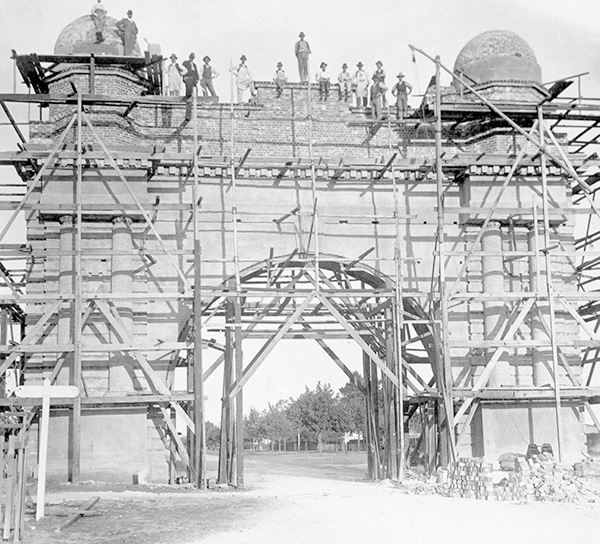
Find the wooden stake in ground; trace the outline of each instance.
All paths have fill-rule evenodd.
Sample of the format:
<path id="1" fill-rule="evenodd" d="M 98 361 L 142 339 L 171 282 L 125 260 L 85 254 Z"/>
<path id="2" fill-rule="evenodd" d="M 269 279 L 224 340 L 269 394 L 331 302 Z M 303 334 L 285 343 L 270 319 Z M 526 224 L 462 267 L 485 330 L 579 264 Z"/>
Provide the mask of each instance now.
<path id="1" fill-rule="evenodd" d="M 46 378 L 42 386 L 36 385 L 25 385 L 17 387 L 15 391 L 15 395 L 20 398 L 29 398 L 42 399 L 42 413 L 40 421 L 40 434 L 39 455 L 38 478 L 37 502 L 36 509 L 36 521 L 44 517 L 44 502 L 47 458 L 48 438 L 50 407 L 50 401 L 51 397 L 60 398 L 74 398 L 79 395 L 79 391 L 78 387 L 72 386 L 51 386 L 49 378 Z"/>

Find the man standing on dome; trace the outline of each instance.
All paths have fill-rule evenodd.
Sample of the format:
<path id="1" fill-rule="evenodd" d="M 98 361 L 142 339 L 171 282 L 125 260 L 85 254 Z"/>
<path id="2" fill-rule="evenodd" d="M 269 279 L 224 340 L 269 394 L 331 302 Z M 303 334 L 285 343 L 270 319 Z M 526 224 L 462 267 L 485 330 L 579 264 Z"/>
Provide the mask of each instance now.
<path id="1" fill-rule="evenodd" d="M 127 18 L 124 18 L 118 21 L 116 25 L 120 33 L 124 48 L 124 56 L 128 56 L 132 55 L 135 46 L 138 29 L 135 23 L 132 19 L 133 11 L 128 9 Z"/>
<path id="2" fill-rule="evenodd" d="M 104 41 L 104 38 L 102 33 L 105 25 L 107 11 L 101 2 L 101 0 L 97 0 L 97 3 L 94 4 L 91 9 L 91 17 L 95 27 L 96 39 L 95 43 L 98 44 Z"/>
<path id="3" fill-rule="evenodd" d="M 295 54 L 297 58 L 300 80 L 302 82 L 306 82 L 309 80 L 308 69 L 308 57 L 311 52 L 310 46 L 304 39 L 305 35 L 304 32 L 300 32 L 299 36 L 300 40 L 296 42 L 295 47 Z"/>

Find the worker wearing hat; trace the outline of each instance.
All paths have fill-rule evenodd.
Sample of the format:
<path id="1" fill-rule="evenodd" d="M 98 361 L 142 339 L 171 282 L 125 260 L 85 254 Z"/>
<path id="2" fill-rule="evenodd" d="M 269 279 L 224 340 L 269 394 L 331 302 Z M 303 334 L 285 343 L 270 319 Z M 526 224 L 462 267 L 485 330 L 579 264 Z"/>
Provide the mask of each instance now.
<path id="1" fill-rule="evenodd" d="M 236 79 L 237 99 L 238 103 L 242 103 L 244 92 L 248 89 L 252 90 L 254 87 L 254 82 L 249 69 L 246 64 L 247 57 L 243 54 L 240 58 L 240 63 L 238 67 L 232 71 L 232 72 Z"/>
<path id="2" fill-rule="evenodd" d="M 343 98 L 346 103 L 351 95 L 351 84 L 352 78 L 351 74 L 347 70 L 348 66 L 346 63 L 342 63 L 342 71 L 338 74 L 339 92 L 339 102 Z"/>
<path id="3" fill-rule="evenodd" d="M 127 10 L 127 18 L 122 19 L 116 23 L 119 33 L 123 43 L 124 51 L 124 56 L 132 56 L 136 43 L 136 39 L 138 32 L 137 26 L 132 18 L 133 13 L 132 10 Z"/>
<path id="4" fill-rule="evenodd" d="M 358 68 L 352 79 L 352 87 L 355 93 L 357 103 L 357 107 L 367 107 L 367 102 L 368 95 L 369 79 L 367 73 L 363 69 L 363 62 L 358 62 L 356 66 Z"/>
<path id="5" fill-rule="evenodd" d="M 305 35 L 304 32 L 300 32 L 299 37 L 300 39 L 296 42 L 295 47 L 295 54 L 297 58 L 299 74 L 301 82 L 307 82 L 309 78 L 308 73 L 308 60 L 311 50 L 308 42 L 304 40 Z"/>
<path id="6" fill-rule="evenodd" d="M 388 89 L 385 83 L 386 73 L 383 68 L 383 64 L 380 60 L 376 62 L 376 69 L 372 77 L 373 83 L 371 89 L 371 101 L 372 113 L 375 118 L 380 119 L 382 114 L 383 109 L 387 107 L 387 101 L 385 93 Z"/>
<path id="7" fill-rule="evenodd" d="M 180 93 L 182 85 L 182 76 L 184 71 L 177 62 L 177 56 L 173 53 L 170 57 L 171 63 L 166 70 L 166 79 L 167 89 L 168 95 L 173 96 L 180 96 Z"/>
<path id="8" fill-rule="evenodd" d="M 406 116 L 408 109 L 408 96 L 413 90 L 411 84 L 403 80 L 404 74 L 401 72 L 397 75 L 398 81 L 393 87 L 391 92 L 396 98 L 396 103 L 397 111 L 396 115 L 397 119 L 402 119 Z"/>
<path id="9" fill-rule="evenodd" d="M 285 83 L 287 83 L 287 77 L 285 71 L 283 70 L 283 66 L 282 62 L 278 62 L 277 65 L 276 71 L 274 75 L 273 80 L 276 86 L 276 98 L 282 97 L 281 96 Z"/>
<path id="10" fill-rule="evenodd" d="M 319 86 L 319 96 L 321 101 L 326 101 L 329 95 L 330 89 L 330 75 L 327 71 L 327 63 L 323 62 L 320 65 L 321 70 L 316 74 L 316 79 Z"/>
<path id="11" fill-rule="evenodd" d="M 210 65 L 211 59 L 209 56 L 204 56 L 203 59 L 202 74 L 201 72 L 200 87 L 202 88 L 203 96 L 208 96 L 209 92 L 211 97 L 217 97 L 213 84 L 212 80 L 218 77 L 219 73 Z"/>

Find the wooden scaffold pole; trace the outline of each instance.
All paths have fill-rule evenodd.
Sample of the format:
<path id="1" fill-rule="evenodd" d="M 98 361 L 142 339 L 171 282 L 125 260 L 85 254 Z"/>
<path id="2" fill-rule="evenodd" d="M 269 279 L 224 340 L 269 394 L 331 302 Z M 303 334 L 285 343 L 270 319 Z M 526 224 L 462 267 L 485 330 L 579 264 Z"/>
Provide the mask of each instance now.
<path id="1" fill-rule="evenodd" d="M 71 451 L 69 473 L 69 480 L 73 483 L 78 483 L 80 475 L 81 437 L 81 401 L 82 381 L 82 280 L 83 276 L 82 263 L 82 168 L 83 164 L 82 131 L 82 120 L 83 110 L 81 94 L 78 94 L 77 115 L 77 167 L 76 192 L 75 250 L 75 297 L 72 314 L 73 318 L 73 338 L 74 346 L 72 384 L 79 389 L 79 394 L 73 399 L 72 417 L 70 437 L 71 445 Z"/>
<path id="2" fill-rule="evenodd" d="M 392 314 L 393 330 L 393 346 L 395 354 L 394 361 L 394 371 L 398 379 L 398 387 L 395 395 L 396 407 L 395 421 L 397 436 L 397 453 L 396 460 L 397 472 L 399 481 L 403 481 L 404 477 L 405 463 L 404 405 L 404 387 L 402 366 L 401 361 L 403 357 L 402 348 L 404 324 L 403 293 L 402 245 L 399 218 L 399 205 L 398 192 L 394 162 L 392 161 L 390 168 L 390 174 L 392 182 L 394 214 L 395 240 L 394 256 L 395 272 L 395 299 L 394 310 Z M 388 104 L 388 153 L 392 156 L 390 108 Z"/>
<path id="3" fill-rule="evenodd" d="M 233 80 L 234 76 L 232 63 L 230 66 L 230 93 L 231 97 L 230 112 L 230 148 L 231 152 L 230 169 L 232 193 L 232 221 L 233 243 L 233 255 L 235 279 L 234 316 L 234 333 L 233 337 L 235 380 L 238 384 L 242 378 L 243 370 L 243 361 L 241 321 L 242 311 L 241 286 L 238 239 L 238 219 L 237 196 L 236 167 L 234 163 L 235 143 L 235 114 L 233 104 L 234 97 Z M 235 407 L 235 423 L 233 427 L 232 446 L 235 452 L 235 482 L 238 487 L 243 487 L 244 447 L 243 410 L 243 391 L 240 387 L 234 399 Z M 233 471 L 230 477 L 233 478 Z"/>
<path id="4" fill-rule="evenodd" d="M 546 290 L 548 299 L 549 321 L 549 332 L 552 354 L 552 369 L 554 381 L 554 389 L 556 420 L 558 460 L 562 463 L 562 436 L 561 413 L 560 381 L 558 359 L 558 348 L 556 340 L 556 315 L 552 281 L 552 271 L 550 231 L 548 203 L 548 189 L 546 169 L 547 163 L 545 154 L 541 152 L 540 157 L 542 189 L 542 207 L 543 213 L 544 247 L 543 251 L 546 271 Z M 538 107 L 538 117 L 540 144 L 540 150 L 545 147 L 544 138 L 546 129 L 543 118 L 543 107 L 540 103 Z"/>
<path id="5" fill-rule="evenodd" d="M 195 87 L 193 95 L 193 157 L 194 181 L 192 198 L 193 214 L 194 272 L 194 295 L 193 304 L 194 326 L 194 348 L 193 352 L 194 360 L 193 370 L 194 392 L 194 419 L 195 429 L 194 438 L 193 459 L 194 473 L 196 477 L 196 486 L 200 489 L 206 488 L 206 448 L 205 425 L 203 365 L 202 340 L 202 274 L 201 268 L 202 250 L 199 229 L 199 206 L 200 197 L 198 173 L 198 152 L 197 99 L 197 91 Z"/>
<path id="6" fill-rule="evenodd" d="M 453 396 L 452 392 L 453 382 L 449 341 L 448 302 L 447 296 L 444 246 L 445 242 L 444 231 L 444 208 L 442 154 L 442 132 L 441 103 L 440 58 L 436 56 L 435 61 L 436 71 L 435 76 L 436 80 L 435 93 L 436 116 L 435 137 L 437 205 L 438 235 L 439 253 L 438 257 L 439 273 L 439 291 L 440 301 L 439 308 L 441 324 L 441 334 L 443 378 L 443 389 L 444 409 L 446 421 L 446 440 L 442 441 L 441 456 L 441 464 L 446 465 L 453 460 L 455 448 L 454 429 Z"/>

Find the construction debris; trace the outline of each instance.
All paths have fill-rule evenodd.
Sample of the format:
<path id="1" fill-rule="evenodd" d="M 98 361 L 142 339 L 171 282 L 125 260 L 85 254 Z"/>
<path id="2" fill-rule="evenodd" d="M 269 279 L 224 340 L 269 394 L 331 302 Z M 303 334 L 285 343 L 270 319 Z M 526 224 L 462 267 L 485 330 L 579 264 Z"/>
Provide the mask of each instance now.
<path id="1" fill-rule="evenodd" d="M 494 483 L 497 475 L 492 464 L 485 462 L 481 459 L 462 458 L 451 464 L 448 470 L 442 469 L 438 470 L 437 476 L 428 476 L 411 471 L 407 472 L 407 478 L 399 485 L 400 489 L 412 494 L 438 494 L 450 497 L 457 497 L 493 501 L 511 501 L 525 503 L 536 501 L 575 502 L 600 502 L 600 493 L 595 491 L 581 479 L 582 474 L 591 475 L 593 469 L 600 476 L 600 464 L 589 460 L 576 464 L 573 468 L 559 463 L 547 454 L 526 460 L 521 457 L 516 460 L 514 470 L 504 470 L 505 474 L 498 483 Z"/>
<path id="2" fill-rule="evenodd" d="M 91 514 L 88 511 L 101 499 L 98 497 L 93 497 L 88 501 L 76 512 L 73 515 L 69 520 L 56 529 L 57 532 L 60 532 L 66 529 L 72 525 L 77 521 L 83 517 Z"/>

